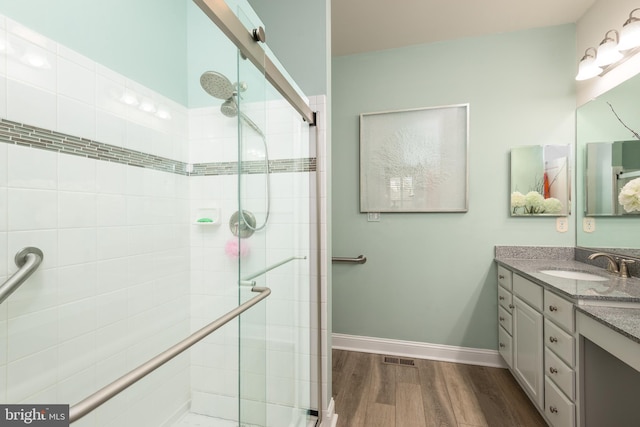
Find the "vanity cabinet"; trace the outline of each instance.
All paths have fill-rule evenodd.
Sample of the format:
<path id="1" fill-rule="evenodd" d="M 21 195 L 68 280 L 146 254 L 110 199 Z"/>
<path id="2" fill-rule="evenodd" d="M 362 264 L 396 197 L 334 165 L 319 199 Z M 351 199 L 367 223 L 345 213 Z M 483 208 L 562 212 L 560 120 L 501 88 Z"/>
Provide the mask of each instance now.
<path id="1" fill-rule="evenodd" d="M 576 397 L 575 384 L 575 317 L 573 303 L 545 289 L 544 294 L 544 315 L 545 319 L 544 330 L 545 354 L 545 415 L 554 427 L 575 426 L 575 401 Z"/>
<path id="2" fill-rule="evenodd" d="M 509 367 L 512 368 L 513 354 L 512 325 L 513 298 L 511 293 L 512 287 L 512 272 L 499 265 L 498 267 L 498 322 L 499 326 L 498 330 L 499 352 Z"/>
<path id="3" fill-rule="evenodd" d="M 575 427 L 575 402 L 576 398 L 575 373 L 575 317 L 573 303 L 502 266 L 498 266 L 498 321 L 499 351 L 516 379 L 545 417 L 548 423 L 554 427 Z"/>
<path id="4" fill-rule="evenodd" d="M 543 383 L 544 377 L 543 373 L 544 361 L 542 299 L 543 292 L 540 286 L 529 281 L 514 273 L 513 278 L 513 364 L 512 368 L 515 376 L 534 402 L 541 408 L 544 404 L 544 387 Z"/>

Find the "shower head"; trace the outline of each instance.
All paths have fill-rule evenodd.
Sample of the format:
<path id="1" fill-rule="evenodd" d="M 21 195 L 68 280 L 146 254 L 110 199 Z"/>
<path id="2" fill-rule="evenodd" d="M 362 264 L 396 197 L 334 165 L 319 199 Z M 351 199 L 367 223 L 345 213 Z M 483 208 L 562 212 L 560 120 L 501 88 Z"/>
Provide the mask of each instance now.
<path id="1" fill-rule="evenodd" d="M 235 101 L 232 97 L 230 97 L 223 103 L 221 105 L 220 109 L 223 115 L 230 118 L 236 117 L 238 113 L 238 107 Z"/>
<path id="2" fill-rule="evenodd" d="M 233 85 L 225 75 L 215 71 L 205 71 L 200 78 L 200 83 L 203 89 L 210 95 L 219 99 L 228 100 L 234 95 L 234 90 Z"/>

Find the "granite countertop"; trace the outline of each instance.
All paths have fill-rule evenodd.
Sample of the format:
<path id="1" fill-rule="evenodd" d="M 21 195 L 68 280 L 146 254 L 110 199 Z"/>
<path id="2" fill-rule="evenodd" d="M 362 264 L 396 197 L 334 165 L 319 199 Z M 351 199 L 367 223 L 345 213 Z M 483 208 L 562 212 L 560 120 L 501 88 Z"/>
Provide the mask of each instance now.
<path id="1" fill-rule="evenodd" d="M 625 308 L 602 306 L 583 306 L 576 306 L 576 310 L 581 312 L 610 328 L 615 331 L 636 342 L 640 343 L 640 309 L 636 308 Z"/>
<path id="2" fill-rule="evenodd" d="M 640 309 L 640 278 L 621 278 L 602 268 L 570 259 L 534 259 L 502 258 L 496 257 L 496 262 L 514 271 L 524 277 L 559 294 L 574 300 L 580 300 L 585 304 L 589 304 L 589 299 L 600 304 L 607 301 L 637 303 Z M 591 281 L 561 278 L 541 273 L 540 270 L 566 270 L 586 272 L 604 277 L 606 281 Z"/>
<path id="3" fill-rule="evenodd" d="M 577 310 L 630 339 L 640 344 L 640 277 L 621 278 L 603 268 L 577 261 L 571 257 L 570 252 L 564 252 L 562 248 L 552 248 L 550 253 L 547 248 L 531 248 L 523 247 L 509 248 L 501 247 L 501 254 L 496 254 L 495 262 L 557 294 L 573 300 Z M 586 272 L 604 277 L 607 281 L 590 281 L 560 278 L 541 273 L 540 270 L 554 270 L 554 269 Z"/>

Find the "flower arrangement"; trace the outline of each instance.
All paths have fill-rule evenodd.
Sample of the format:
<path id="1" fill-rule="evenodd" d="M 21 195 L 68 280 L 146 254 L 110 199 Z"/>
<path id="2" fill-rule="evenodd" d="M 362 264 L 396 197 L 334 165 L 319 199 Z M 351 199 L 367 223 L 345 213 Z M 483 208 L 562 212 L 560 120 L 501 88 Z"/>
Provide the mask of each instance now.
<path id="1" fill-rule="evenodd" d="M 531 191 L 524 195 L 517 191 L 516 191 L 511 194 L 511 203 L 512 213 L 517 215 L 548 214 L 553 214 L 560 213 L 563 207 L 561 201 L 555 198 L 549 198 L 545 199 L 538 191 Z"/>
<path id="2" fill-rule="evenodd" d="M 624 185 L 620 192 L 618 196 L 618 201 L 623 207 L 626 212 L 629 213 L 640 211 L 640 178 L 637 178 L 630 181 Z"/>

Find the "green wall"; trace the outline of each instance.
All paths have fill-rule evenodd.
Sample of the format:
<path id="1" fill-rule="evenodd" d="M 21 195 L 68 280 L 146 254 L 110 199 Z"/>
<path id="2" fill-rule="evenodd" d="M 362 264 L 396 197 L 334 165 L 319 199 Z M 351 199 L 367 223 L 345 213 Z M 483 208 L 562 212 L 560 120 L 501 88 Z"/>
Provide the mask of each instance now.
<path id="1" fill-rule="evenodd" d="M 265 24 L 267 43 L 290 74 L 306 95 L 319 95 L 327 93 L 327 75 L 328 67 L 325 53 L 327 49 L 327 22 L 329 18 L 326 11 L 326 1 L 310 0 L 281 0 L 275 1 L 249 0 L 250 4 Z"/>
<path id="2" fill-rule="evenodd" d="M 575 140 L 575 29 L 573 24 L 511 33 L 458 40 L 334 58 L 332 68 L 332 169 L 332 235 L 334 256 L 366 255 L 369 261 L 363 265 L 333 265 L 333 332 L 356 335 L 478 348 L 497 349 L 496 276 L 493 258 L 495 245 L 551 245 L 574 246 L 575 228 L 566 233 L 555 232 L 555 218 L 509 218 L 509 149 L 514 146 L 541 144 L 573 144 Z M 469 212 L 463 213 L 381 214 L 381 222 L 367 222 L 367 215 L 359 213 L 359 149 L 358 118 L 361 113 L 446 105 L 470 103 L 469 174 Z"/>
<path id="3" fill-rule="evenodd" d="M 0 13 L 5 15 L 54 40 L 182 104 L 187 104 L 186 74 L 187 66 L 186 0 L 112 0 L 100 2 L 89 2 L 81 0 L 63 0 L 59 1 L 43 0 L 0 0 Z"/>

